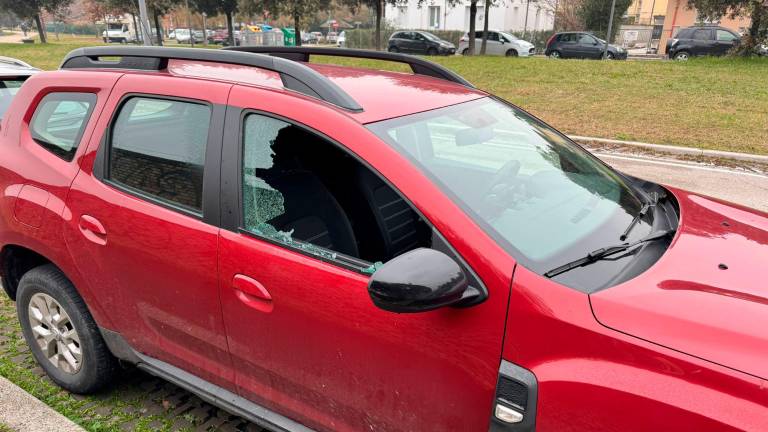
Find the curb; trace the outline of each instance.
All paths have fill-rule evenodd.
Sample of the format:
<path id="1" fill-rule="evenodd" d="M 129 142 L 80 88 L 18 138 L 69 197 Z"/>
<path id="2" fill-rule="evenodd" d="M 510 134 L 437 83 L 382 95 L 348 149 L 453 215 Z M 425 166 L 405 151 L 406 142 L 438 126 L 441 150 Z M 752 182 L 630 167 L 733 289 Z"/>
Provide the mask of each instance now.
<path id="1" fill-rule="evenodd" d="M 0 424 L 6 425 L 16 432 L 37 432 L 41 431 L 52 432 L 84 432 L 84 429 L 51 408 L 41 401 L 35 398 L 5 378 L 0 375 Z"/>
<path id="2" fill-rule="evenodd" d="M 585 143 L 593 142 L 643 148 L 659 152 L 672 154 L 700 156 L 731 159 L 743 161 L 762 163 L 768 163 L 768 156 L 743 153 L 713 150 L 667 145 L 656 144 L 634 141 L 626 141 L 610 139 L 569 135 L 568 137 L 573 140 L 578 142 Z"/>

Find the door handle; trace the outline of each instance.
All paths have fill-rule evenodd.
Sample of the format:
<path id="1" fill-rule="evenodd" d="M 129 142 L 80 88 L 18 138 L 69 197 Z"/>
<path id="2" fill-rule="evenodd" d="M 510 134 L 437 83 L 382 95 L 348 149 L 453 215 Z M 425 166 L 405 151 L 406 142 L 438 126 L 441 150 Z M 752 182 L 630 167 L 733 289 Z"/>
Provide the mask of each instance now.
<path id="1" fill-rule="evenodd" d="M 100 245 L 106 245 L 107 241 L 107 233 L 104 227 L 97 218 L 87 215 L 81 215 L 79 222 L 79 227 L 82 234 L 89 240 Z"/>
<path id="2" fill-rule="evenodd" d="M 237 298 L 246 305 L 259 311 L 268 313 L 272 311 L 274 307 L 271 295 L 263 285 L 254 279 L 245 275 L 240 274 L 236 274 L 233 279 L 232 283 L 233 289 Z"/>

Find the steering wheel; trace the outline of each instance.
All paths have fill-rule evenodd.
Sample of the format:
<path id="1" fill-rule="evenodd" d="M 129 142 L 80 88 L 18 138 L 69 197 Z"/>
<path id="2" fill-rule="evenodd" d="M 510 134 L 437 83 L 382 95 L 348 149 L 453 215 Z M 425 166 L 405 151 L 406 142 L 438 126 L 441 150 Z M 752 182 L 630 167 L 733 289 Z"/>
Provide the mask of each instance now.
<path id="1" fill-rule="evenodd" d="M 514 202 L 518 200 L 523 191 L 523 184 L 518 176 L 521 166 L 519 160 L 511 160 L 507 162 L 497 171 L 485 192 L 480 212 L 481 215 L 488 219 L 492 219 L 498 216 L 501 212 L 510 207 Z"/>

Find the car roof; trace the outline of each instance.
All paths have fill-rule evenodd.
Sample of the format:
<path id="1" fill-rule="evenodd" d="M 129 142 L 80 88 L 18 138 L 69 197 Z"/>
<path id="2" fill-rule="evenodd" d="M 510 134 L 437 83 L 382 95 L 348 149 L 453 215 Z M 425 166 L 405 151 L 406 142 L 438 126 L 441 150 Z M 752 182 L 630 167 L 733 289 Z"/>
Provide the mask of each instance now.
<path id="1" fill-rule="evenodd" d="M 62 70 L 115 70 L 129 74 L 164 73 L 194 79 L 202 79 L 262 87 L 327 104 L 363 124 L 431 110 L 485 97 L 487 93 L 478 90 L 457 74 L 439 65 L 417 57 L 371 51 L 349 49 L 265 47 L 240 47 L 228 50 L 195 50 L 180 48 L 140 47 L 111 47 L 78 48 L 67 55 L 62 64 Z M 310 62 L 310 55 L 360 58 L 398 62 L 408 64 L 414 73 L 384 71 L 372 69 Z M 104 57 L 121 57 L 116 61 L 100 60 Z"/>
<path id="2" fill-rule="evenodd" d="M 27 77 L 39 71 L 39 69 L 35 68 L 28 64 L 20 60 L 10 57 L 0 56 L 0 77 L 6 78 L 11 77 Z"/>

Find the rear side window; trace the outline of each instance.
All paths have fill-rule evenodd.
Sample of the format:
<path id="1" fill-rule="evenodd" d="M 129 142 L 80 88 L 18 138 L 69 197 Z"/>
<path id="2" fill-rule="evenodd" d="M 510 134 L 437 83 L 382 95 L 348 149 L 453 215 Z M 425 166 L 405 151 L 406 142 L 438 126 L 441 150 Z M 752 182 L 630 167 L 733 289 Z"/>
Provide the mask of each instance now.
<path id="1" fill-rule="evenodd" d="M 198 213 L 202 212 L 203 168 L 211 114 L 211 109 L 208 105 L 194 102 L 138 97 L 134 97 L 124 103 L 112 127 L 108 177 L 115 183 L 132 191 L 180 208 Z"/>
<path id="2" fill-rule="evenodd" d="M 20 88 L 24 81 L 24 79 L 7 79 L 5 80 L 0 80 L 0 118 L 2 118 L 10 105 L 11 102 Z"/>
<path id="3" fill-rule="evenodd" d="M 40 145 L 52 153 L 67 161 L 71 161 L 78 147 L 88 120 L 93 110 L 97 99 L 94 93 L 50 93 L 41 100 L 33 116 L 30 126 L 30 132 L 33 139 Z"/>
<path id="4" fill-rule="evenodd" d="M 566 33 L 560 35 L 558 40 L 561 42 L 576 42 L 578 38 L 578 35 L 573 33 Z"/>
<path id="5" fill-rule="evenodd" d="M 711 31 L 708 29 L 698 29 L 693 32 L 692 39 L 697 40 L 710 40 L 711 38 Z"/>

